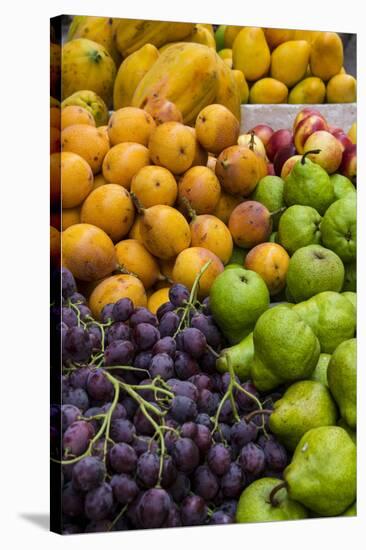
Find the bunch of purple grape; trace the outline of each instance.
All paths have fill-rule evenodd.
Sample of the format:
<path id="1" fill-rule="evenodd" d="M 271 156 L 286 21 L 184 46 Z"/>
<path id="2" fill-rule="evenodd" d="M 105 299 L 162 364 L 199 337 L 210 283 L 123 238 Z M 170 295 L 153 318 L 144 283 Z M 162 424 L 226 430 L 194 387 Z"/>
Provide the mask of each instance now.
<path id="1" fill-rule="evenodd" d="M 62 403 L 61 410 L 63 461 L 63 532 L 68 533 L 230 523 L 235 522 L 236 504 L 244 488 L 254 480 L 266 476 L 280 477 L 288 461 L 285 449 L 269 432 L 267 418 L 254 412 L 260 404 L 270 410 L 277 395 L 260 395 L 250 381 L 241 384 L 238 379 L 229 398 L 227 391 L 232 386 L 230 373 L 220 374 L 215 370 L 216 358 L 225 342 L 210 313 L 209 300 L 199 303 L 184 286 L 176 284 L 171 287 L 169 295 L 170 301 L 160 307 L 155 315 L 145 308 L 135 307 L 127 297 L 104 307 L 100 322 L 94 320 L 84 298 L 78 293 L 71 272 L 63 270 L 63 300 L 61 329 L 63 357 Z"/>

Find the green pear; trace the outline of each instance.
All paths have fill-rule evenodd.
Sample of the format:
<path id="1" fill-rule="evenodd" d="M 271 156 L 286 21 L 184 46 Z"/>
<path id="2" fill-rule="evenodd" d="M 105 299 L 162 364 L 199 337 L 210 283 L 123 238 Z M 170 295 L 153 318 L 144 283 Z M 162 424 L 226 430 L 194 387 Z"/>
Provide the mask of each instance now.
<path id="1" fill-rule="evenodd" d="M 343 514 L 340 515 L 344 516 L 357 516 L 357 505 L 355 501 L 349 508 L 347 508 Z"/>
<path id="2" fill-rule="evenodd" d="M 355 338 L 342 342 L 337 348 L 333 354 L 329 364 L 327 374 L 329 387 L 331 392 L 339 407 L 342 417 L 351 428 L 355 430 L 357 413 L 356 406 L 357 388 L 356 384 L 357 370 L 357 342 Z"/>
<path id="3" fill-rule="evenodd" d="M 224 268 L 224 270 L 234 269 L 241 268 L 243 267 L 239 264 L 235 263 L 231 263 L 227 264 Z"/>
<path id="4" fill-rule="evenodd" d="M 253 382 L 260 391 L 269 391 L 284 383 L 305 379 L 311 375 L 317 363 L 320 352 L 320 346 L 317 338 L 310 327 L 304 323 L 299 315 L 291 308 L 284 306 L 278 306 L 267 310 L 258 320 L 253 331 L 254 357 L 251 366 L 251 374 Z"/>
<path id="5" fill-rule="evenodd" d="M 279 176 L 267 175 L 260 180 L 251 196 L 251 199 L 261 203 L 272 213 L 277 212 L 272 216 L 273 228 L 277 229 L 279 220 L 282 212 L 281 210 L 284 206 L 283 194 L 284 190 L 284 181 Z"/>
<path id="6" fill-rule="evenodd" d="M 317 364 L 310 378 L 312 380 L 317 381 L 321 383 L 326 387 L 328 387 L 327 375 L 327 371 L 331 355 L 332 354 L 321 353 Z"/>
<path id="7" fill-rule="evenodd" d="M 273 411 L 269 419 L 269 425 L 271 430 L 286 447 L 290 450 L 294 450 L 302 437 L 308 430 L 316 427 L 323 426 L 335 425 L 337 418 L 337 408 L 329 391 L 322 383 L 311 380 L 305 380 L 294 383 L 289 387 L 281 398 L 274 403 Z"/>
<path id="8" fill-rule="evenodd" d="M 278 232 L 276 231 L 271 233 L 269 238 L 268 240 L 269 242 L 278 243 Z"/>
<path id="9" fill-rule="evenodd" d="M 219 372 L 223 373 L 229 371 L 228 360 L 228 356 L 234 371 L 241 381 L 247 381 L 250 377 L 250 369 L 254 354 L 253 333 L 251 333 L 237 344 L 229 348 L 226 348 L 222 350 L 219 357 L 216 362 L 216 367 Z"/>
<path id="10" fill-rule="evenodd" d="M 356 235 L 357 223 L 356 218 L 357 212 L 355 195 L 347 195 L 347 196 L 334 202 L 327 210 L 321 223 L 321 231 L 322 241 L 325 246 L 333 251 L 345 262 L 353 262 L 356 258 Z"/>
<path id="11" fill-rule="evenodd" d="M 306 323 L 311 327 L 318 339 L 323 353 L 333 353 L 340 343 L 354 337 L 356 326 L 356 311 L 351 301 L 341 294 L 330 291 L 317 294 L 308 300 L 295 305 L 293 309 L 302 319 Z"/>
<path id="12" fill-rule="evenodd" d="M 311 244 L 320 244 L 320 224 L 322 219 L 318 212 L 313 207 L 298 205 L 293 205 L 286 210 L 282 215 L 279 223 L 278 232 L 278 242 L 292 255 L 298 249 Z"/>
<path id="13" fill-rule="evenodd" d="M 349 300 L 354 307 L 357 314 L 357 296 L 356 292 L 348 291 L 344 292 L 342 292 L 341 295 Z"/>
<path id="14" fill-rule="evenodd" d="M 348 433 L 355 445 L 357 444 L 357 437 L 356 430 L 351 429 L 343 418 L 340 418 L 337 423 L 337 425 L 343 428 Z"/>
<path id="15" fill-rule="evenodd" d="M 308 245 L 297 250 L 290 259 L 286 280 L 289 291 L 297 303 L 309 298 L 323 291 L 332 291 L 339 292 L 342 288 L 344 280 L 344 265 L 338 256 L 333 252 L 319 245 Z"/>
<path id="16" fill-rule="evenodd" d="M 235 246 L 234 245 L 231 257 L 229 260 L 228 264 L 237 264 L 241 267 L 243 267 L 246 255 L 250 251 L 245 249 Z"/>
<path id="17" fill-rule="evenodd" d="M 335 516 L 341 514 L 354 502 L 356 495 L 356 447 L 352 440 L 343 428 L 336 426 L 323 426 L 309 430 L 304 434 L 296 448 L 291 463 L 284 469 L 284 478 L 287 484 L 289 497 L 299 502 L 314 512 L 324 516 Z"/>
<path id="18" fill-rule="evenodd" d="M 242 268 L 224 270 L 215 280 L 210 291 L 210 307 L 214 318 L 223 333 L 230 343 L 234 344 L 238 343 L 252 331 L 257 320 L 260 316 L 269 306 L 269 294 L 267 286 L 261 277 L 253 271 Z"/>
<path id="19" fill-rule="evenodd" d="M 236 512 L 236 519 L 237 523 L 249 523 L 275 521 L 292 520 L 302 519 L 308 517 L 308 513 L 305 507 L 295 501 L 290 499 L 285 488 L 279 490 L 276 494 L 276 505 L 273 506 L 269 498 L 272 490 L 279 485 L 279 479 L 267 477 L 256 480 L 246 487 L 239 499 Z"/>
<path id="20" fill-rule="evenodd" d="M 345 264 L 345 271 L 344 284 L 342 290 L 345 291 L 349 291 L 356 292 L 356 285 L 357 275 L 356 262 L 350 262 L 352 263 Z"/>
<path id="21" fill-rule="evenodd" d="M 284 187 L 284 201 L 287 206 L 291 206 L 295 204 L 314 207 L 322 216 L 335 199 L 333 186 L 326 171 L 319 165 L 306 158 L 306 154 L 310 153 L 310 151 L 303 155 L 302 159 L 297 161 L 289 175 L 286 177 Z"/>
<path id="22" fill-rule="evenodd" d="M 355 194 L 356 190 L 351 180 L 344 176 L 340 174 L 334 174 L 330 176 L 330 180 L 333 186 L 336 201 L 337 200 L 343 198 L 349 194 Z"/>

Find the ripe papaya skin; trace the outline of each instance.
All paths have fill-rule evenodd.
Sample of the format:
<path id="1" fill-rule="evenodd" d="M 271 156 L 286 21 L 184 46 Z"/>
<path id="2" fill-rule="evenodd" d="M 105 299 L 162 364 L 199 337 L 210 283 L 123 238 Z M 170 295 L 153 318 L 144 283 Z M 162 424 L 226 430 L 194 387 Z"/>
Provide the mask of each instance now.
<path id="1" fill-rule="evenodd" d="M 200 110 L 207 105 L 214 103 L 224 104 L 240 120 L 240 94 L 237 82 L 230 70 L 212 48 L 200 44 L 179 42 L 173 45 L 163 51 L 156 62 L 140 81 L 133 96 L 132 101 L 133 106 L 143 108 L 154 97 L 164 98 L 172 102 L 182 114 L 184 123 L 193 125 Z"/>
<path id="2" fill-rule="evenodd" d="M 146 44 L 149 43 L 154 45 L 158 48 L 166 43 L 184 39 L 194 31 L 194 23 L 165 22 L 159 21 L 120 19 L 115 28 L 114 36 L 117 49 L 124 58 L 136 51 Z"/>
<path id="3" fill-rule="evenodd" d="M 74 16 L 69 28 L 67 39 L 69 41 L 78 38 L 87 38 L 100 44 L 106 48 L 114 60 L 117 66 L 120 64 L 121 59 L 120 55 L 115 46 L 113 36 L 114 30 L 118 21 L 116 18 L 89 16 Z"/>

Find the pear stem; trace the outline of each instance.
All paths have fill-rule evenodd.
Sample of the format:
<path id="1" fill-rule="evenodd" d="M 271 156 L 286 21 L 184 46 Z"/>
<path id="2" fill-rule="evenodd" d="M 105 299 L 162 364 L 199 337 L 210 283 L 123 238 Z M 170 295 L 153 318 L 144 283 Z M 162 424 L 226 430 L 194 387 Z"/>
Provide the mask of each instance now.
<path id="1" fill-rule="evenodd" d="M 134 192 L 130 191 L 130 195 L 134 204 L 135 207 L 139 215 L 140 215 L 144 214 L 145 210 L 145 209 L 140 201 Z"/>
<path id="2" fill-rule="evenodd" d="M 287 483 L 285 480 L 274 487 L 271 491 L 269 495 L 269 499 L 270 503 L 273 507 L 277 507 L 279 503 L 278 502 L 274 497 L 281 489 L 286 488 L 287 488 Z"/>
<path id="3" fill-rule="evenodd" d="M 194 221 L 197 216 L 196 211 L 192 208 L 191 204 L 187 198 L 183 196 L 180 200 L 181 202 L 187 210 L 188 215 L 192 222 L 193 221 Z"/>
<path id="4" fill-rule="evenodd" d="M 270 216 L 271 218 L 278 214 L 279 214 L 285 211 L 286 209 L 285 205 L 284 207 L 282 207 L 270 213 Z"/>
<path id="5" fill-rule="evenodd" d="M 251 133 L 251 137 L 249 142 L 249 146 L 250 150 L 254 152 L 255 143 L 254 139 L 255 137 L 255 133 L 252 129 Z"/>
<path id="6" fill-rule="evenodd" d="M 253 418 L 258 415 L 262 414 L 263 415 L 271 415 L 273 411 L 274 410 L 268 409 L 262 409 L 253 411 L 244 417 L 247 423 Z"/>
<path id="7" fill-rule="evenodd" d="M 305 163 L 306 156 L 310 154 L 318 154 L 322 151 L 319 149 L 315 149 L 317 150 L 310 150 L 304 153 L 301 159 L 301 164 L 304 165 Z"/>

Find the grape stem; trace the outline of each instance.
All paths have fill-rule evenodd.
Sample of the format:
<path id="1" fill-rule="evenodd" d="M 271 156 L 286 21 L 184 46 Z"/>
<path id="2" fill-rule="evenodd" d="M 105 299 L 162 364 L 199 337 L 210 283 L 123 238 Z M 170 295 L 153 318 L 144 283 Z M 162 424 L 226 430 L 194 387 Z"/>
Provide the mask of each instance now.
<path id="1" fill-rule="evenodd" d="M 194 304 L 197 299 L 197 294 L 200 280 L 202 276 L 208 268 L 212 261 L 213 260 L 208 260 L 210 261 L 206 262 L 197 275 L 191 289 L 189 300 L 184 308 L 184 311 L 181 319 L 177 329 L 173 337 L 176 338 L 177 334 L 180 332 L 183 325 L 190 309 L 194 308 Z"/>
<path id="2" fill-rule="evenodd" d="M 253 411 L 244 417 L 247 423 L 250 422 L 251 419 L 258 415 L 271 415 L 273 411 L 274 410 L 268 409 L 259 409 L 261 410 L 257 410 Z"/>
<path id="3" fill-rule="evenodd" d="M 128 504 L 125 504 L 125 505 L 117 515 L 112 522 L 109 528 L 108 527 L 108 531 L 110 531 L 112 530 L 114 526 L 118 521 L 125 513 L 128 507 Z"/>
<path id="4" fill-rule="evenodd" d="M 230 381 L 226 392 L 221 400 L 214 418 L 214 425 L 213 429 L 211 433 L 214 434 L 218 427 L 219 422 L 219 418 L 223 405 L 229 397 L 234 417 L 236 421 L 240 421 L 240 418 L 237 409 L 233 393 L 234 387 L 236 382 L 235 375 L 230 356 L 227 353 L 227 363 L 229 371 L 230 377 Z"/>
<path id="5" fill-rule="evenodd" d="M 277 507 L 279 504 L 278 500 L 275 499 L 275 494 L 276 496 L 277 492 L 284 488 L 287 488 L 287 483 L 285 480 L 274 487 L 271 491 L 269 495 L 269 501 L 272 507 Z"/>

